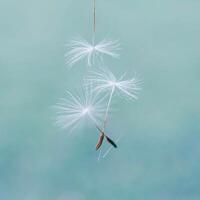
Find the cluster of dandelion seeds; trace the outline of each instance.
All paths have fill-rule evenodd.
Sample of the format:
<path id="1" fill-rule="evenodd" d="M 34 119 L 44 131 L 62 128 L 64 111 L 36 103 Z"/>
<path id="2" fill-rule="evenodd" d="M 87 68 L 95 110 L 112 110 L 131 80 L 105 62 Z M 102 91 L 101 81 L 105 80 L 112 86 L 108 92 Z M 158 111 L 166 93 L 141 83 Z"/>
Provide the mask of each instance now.
<path id="1" fill-rule="evenodd" d="M 73 40 L 67 44 L 67 53 L 65 54 L 66 64 L 69 68 L 73 67 L 79 62 L 83 60 L 85 61 L 85 65 L 91 67 L 87 74 L 83 79 L 83 87 L 79 88 L 79 92 L 73 92 L 68 89 L 64 98 L 63 98 L 55 105 L 57 113 L 56 124 L 61 128 L 70 131 L 75 131 L 78 124 L 86 120 L 87 120 L 94 126 L 95 130 L 99 137 L 96 147 L 97 151 L 102 145 L 105 139 L 111 146 L 106 150 L 102 156 L 100 151 L 98 159 L 106 157 L 113 148 L 117 148 L 117 144 L 120 138 L 120 137 L 114 141 L 108 134 L 106 130 L 109 115 L 112 109 L 112 104 L 113 98 L 122 97 L 122 101 L 125 98 L 129 100 L 136 100 L 138 97 L 138 93 L 141 89 L 141 79 L 136 75 L 129 79 L 126 78 L 126 72 L 123 72 L 120 77 L 116 77 L 109 69 L 103 66 L 97 68 L 97 64 L 102 62 L 105 56 L 109 56 L 113 58 L 119 58 L 120 45 L 118 40 L 103 39 L 99 42 L 95 41 L 96 20 L 94 16 L 93 38 L 91 43 L 84 39 L 77 39 Z M 94 0 L 94 14 L 95 12 L 95 0 Z"/>

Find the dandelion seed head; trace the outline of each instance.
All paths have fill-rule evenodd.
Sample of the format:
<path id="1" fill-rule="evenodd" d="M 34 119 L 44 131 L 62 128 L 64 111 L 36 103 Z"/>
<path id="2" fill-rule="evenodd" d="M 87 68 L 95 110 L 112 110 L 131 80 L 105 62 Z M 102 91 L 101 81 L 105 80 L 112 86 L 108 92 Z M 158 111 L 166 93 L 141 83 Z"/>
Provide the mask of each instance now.
<path id="1" fill-rule="evenodd" d="M 92 123 L 98 124 L 101 123 L 102 118 L 105 112 L 105 107 L 104 98 L 101 98 L 93 95 L 91 91 L 83 91 L 83 93 L 79 93 L 75 95 L 68 91 L 66 97 L 61 99 L 60 101 L 55 107 L 57 111 L 56 124 L 63 129 L 71 129 L 69 130 L 76 128 L 78 124 L 83 120 L 81 119 L 88 119 L 92 121 Z"/>
<path id="2" fill-rule="evenodd" d="M 88 67 L 89 66 L 93 65 L 95 61 L 97 61 L 101 60 L 103 55 L 105 55 L 110 56 L 115 58 L 119 57 L 118 53 L 116 52 L 119 50 L 119 46 L 120 46 L 118 41 L 107 40 L 105 39 L 95 44 L 91 43 L 84 39 L 79 39 L 75 40 L 72 40 L 69 44 L 65 45 L 68 47 L 68 52 L 65 54 L 66 64 L 72 66 L 78 62 L 85 59 L 87 63 Z"/>
<path id="3" fill-rule="evenodd" d="M 126 73 L 117 79 L 111 71 L 107 70 L 98 70 L 100 71 L 91 72 L 89 76 L 86 79 L 86 85 L 88 81 L 89 82 L 92 83 L 93 87 L 93 90 L 98 93 L 105 92 L 109 92 L 109 93 L 114 90 L 116 92 L 120 92 L 120 94 L 124 94 L 122 95 L 131 99 L 135 99 L 139 98 L 137 96 L 138 93 L 141 89 L 141 80 L 136 76 L 135 76 L 130 79 L 125 79 Z"/>

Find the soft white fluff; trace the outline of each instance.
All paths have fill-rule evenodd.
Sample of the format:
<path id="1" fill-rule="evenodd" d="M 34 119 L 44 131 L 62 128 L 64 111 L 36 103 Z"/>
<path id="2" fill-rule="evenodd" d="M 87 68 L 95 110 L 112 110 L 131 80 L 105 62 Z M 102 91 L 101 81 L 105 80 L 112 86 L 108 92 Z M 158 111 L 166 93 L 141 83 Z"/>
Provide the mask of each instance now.
<path id="1" fill-rule="evenodd" d="M 59 103 L 55 106 L 57 113 L 56 124 L 60 127 L 64 129 L 74 129 L 83 118 L 87 118 L 92 121 L 93 125 L 97 125 L 102 118 L 105 112 L 105 109 L 104 98 L 100 98 L 92 94 L 91 91 L 86 89 L 83 93 L 73 94 L 71 92 L 67 91 L 67 93 L 66 97 L 61 99 Z"/>
<path id="2" fill-rule="evenodd" d="M 91 84 L 92 83 L 93 88 L 93 92 L 99 93 L 104 92 L 112 93 L 119 92 L 125 96 L 131 99 L 138 99 L 137 94 L 141 89 L 141 81 L 136 75 L 130 79 L 125 79 L 126 75 L 126 73 L 125 73 L 118 78 L 116 78 L 114 74 L 110 71 L 108 70 L 102 69 L 100 70 L 91 72 L 85 80 L 86 80 L 86 84 L 90 83 Z"/>
<path id="3" fill-rule="evenodd" d="M 78 39 L 76 40 L 72 40 L 69 44 L 65 45 L 68 47 L 68 51 L 65 55 L 66 63 L 67 65 L 72 66 L 81 60 L 85 59 L 88 66 L 92 66 L 93 65 L 95 61 L 102 60 L 102 56 L 105 55 L 110 56 L 115 58 L 119 57 L 118 53 L 117 52 L 119 49 L 119 42 L 115 40 L 115 41 L 105 39 L 96 44 L 95 43 L 91 43 L 84 39 Z"/>

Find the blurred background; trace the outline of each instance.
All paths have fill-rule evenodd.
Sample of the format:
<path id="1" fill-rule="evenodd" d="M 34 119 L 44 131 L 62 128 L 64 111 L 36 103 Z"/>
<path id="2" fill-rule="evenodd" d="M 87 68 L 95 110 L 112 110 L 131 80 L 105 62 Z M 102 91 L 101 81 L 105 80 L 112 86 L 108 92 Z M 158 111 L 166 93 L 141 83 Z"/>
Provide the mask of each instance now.
<path id="1" fill-rule="evenodd" d="M 107 130 L 114 139 L 123 134 L 118 150 L 112 150 L 106 158 L 97 162 L 98 154 L 94 149 L 98 134 L 94 128 L 85 126 L 78 129 L 69 137 L 68 131 L 61 131 L 54 123 L 55 112 L 52 106 L 64 95 L 67 89 L 74 90 L 79 87 L 86 70 L 85 63 L 81 62 L 69 71 L 65 65 L 64 56 L 66 49 L 65 44 L 75 36 L 81 36 L 91 41 L 92 35 L 92 0 L 77 1 L 73 0 L 0 0 L 0 199 L 7 200 L 123 200 L 135 199 L 140 200 L 200 200 L 200 194 L 200 104 L 200 59 L 199 55 L 200 51 L 200 1 L 194 0 L 126 0 L 120 1 L 108 0 L 97 0 L 97 36 L 98 40 L 105 38 L 119 39 L 122 46 L 120 59 L 106 58 L 105 62 L 112 71 L 118 74 L 127 71 L 131 73 L 136 71 L 144 80 L 143 88 L 138 101 L 130 102 L 117 99 L 113 105 L 117 106 L 117 111 L 111 116 Z"/>

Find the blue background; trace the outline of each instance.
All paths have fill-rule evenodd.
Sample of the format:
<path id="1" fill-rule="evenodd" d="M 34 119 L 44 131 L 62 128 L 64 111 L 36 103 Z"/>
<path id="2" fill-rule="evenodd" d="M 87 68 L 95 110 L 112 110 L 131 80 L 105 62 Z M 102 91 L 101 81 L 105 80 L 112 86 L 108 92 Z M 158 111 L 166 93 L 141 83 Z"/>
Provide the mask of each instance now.
<path id="1" fill-rule="evenodd" d="M 117 74 L 127 71 L 135 71 L 143 77 L 144 81 L 143 91 L 139 95 L 140 99 L 136 102 L 116 101 L 117 111 L 111 118 L 107 131 L 113 134 L 114 139 L 123 133 L 118 149 L 112 152 L 104 159 L 97 163 L 98 153 L 95 152 L 94 147 L 98 136 L 92 127 L 83 127 L 70 136 L 64 131 L 59 130 L 54 124 L 54 118 L 55 112 L 52 108 L 63 95 L 65 90 L 78 88 L 86 68 L 83 62 L 69 71 L 64 63 L 64 55 L 66 51 L 65 43 L 75 36 L 79 35 L 90 40 L 92 36 L 92 0 L 81 0 L 0 0 L 0 199 L 5 200 L 115 200 L 200 200 L 200 194 L 200 105 L 200 60 L 199 56 L 200 50 L 200 0 L 125 0 L 121 1 L 107 0 L 97 1 L 97 39 L 107 38 L 120 39 L 122 46 L 121 56 L 120 60 L 106 59 L 109 68 Z"/>

